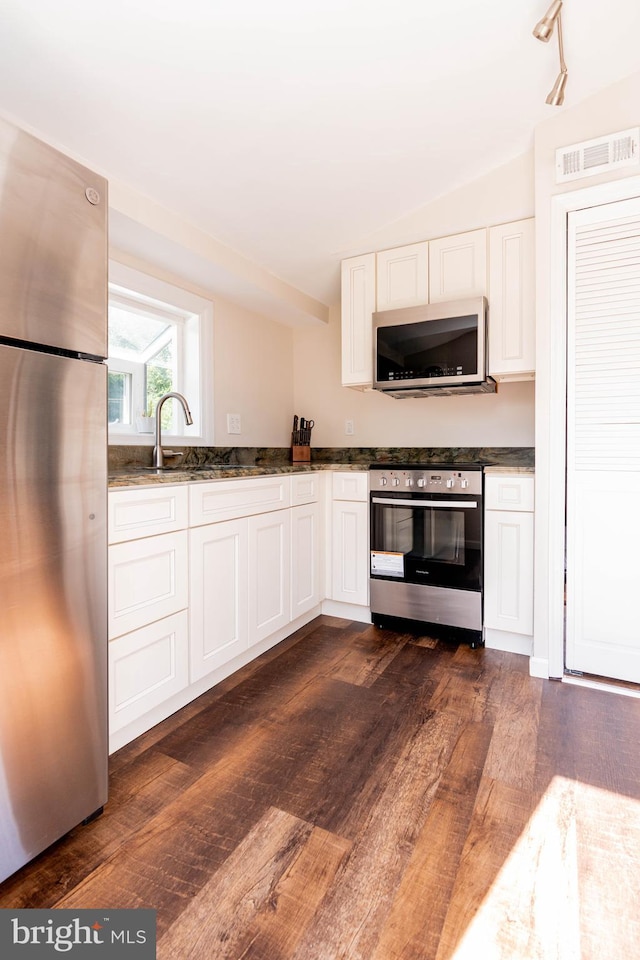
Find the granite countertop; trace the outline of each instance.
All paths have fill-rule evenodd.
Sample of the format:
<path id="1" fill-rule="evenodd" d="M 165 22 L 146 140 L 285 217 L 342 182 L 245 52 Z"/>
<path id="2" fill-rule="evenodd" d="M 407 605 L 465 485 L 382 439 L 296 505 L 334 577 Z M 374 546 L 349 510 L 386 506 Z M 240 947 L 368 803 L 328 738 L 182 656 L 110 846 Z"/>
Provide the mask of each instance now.
<path id="1" fill-rule="evenodd" d="M 214 464 L 201 465 L 194 468 L 184 467 L 160 469 L 133 467 L 121 468 L 109 472 L 108 483 L 110 489 L 129 486 L 142 486 L 154 484 L 170 484 L 279 475 L 326 471 L 354 471 L 367 472 L 369 467 L 368 463 L 319 463 L 301 462 L 297 463 L 276 463 L 260 465 Z"/>
<path id="2" fill-rule="evenodd" d="M 457 464 L 473 463 L 483 467 L 486 473 L 533 475 L 534 453 L 533 448 L 397 448 L 381 447 L 357 448 L 313 448 L 311 461 L 292 462 L 290 448 L 208 447 L 182 449 L 183 460 L 158 472 L 150 466 L 152 449 L 147 445 L 142 447 L 134 446 L 109 446 L 109 488 L 158 484 L 172 484 L 324 471 L 350 471 L 367 472 L 371 463 L 383 463 L 391 468 L 395 464 L 431 465 L 446 464 L 453 467 Z"/>

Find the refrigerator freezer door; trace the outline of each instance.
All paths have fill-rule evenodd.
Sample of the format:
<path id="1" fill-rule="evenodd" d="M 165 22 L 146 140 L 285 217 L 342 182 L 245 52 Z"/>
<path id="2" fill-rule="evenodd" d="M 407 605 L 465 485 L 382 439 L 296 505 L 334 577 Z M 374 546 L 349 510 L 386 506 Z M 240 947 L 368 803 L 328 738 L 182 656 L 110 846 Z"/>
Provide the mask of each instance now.
<path id="1" fill-rule="evenodd" d="M 105 804 L 107 795 L 107 779 L 106 442 L 106 366 L 101 364 L 0 345 L 0 525 L 2 532 L 0 559 L 0 881 Z"/>
<path id="2" fill-rule="evenodd" d="M 28 134 L 0 119 L 0 336 L 101 357 L 107 356 L 106 309 L 107 287 L 107 181 Z"/>

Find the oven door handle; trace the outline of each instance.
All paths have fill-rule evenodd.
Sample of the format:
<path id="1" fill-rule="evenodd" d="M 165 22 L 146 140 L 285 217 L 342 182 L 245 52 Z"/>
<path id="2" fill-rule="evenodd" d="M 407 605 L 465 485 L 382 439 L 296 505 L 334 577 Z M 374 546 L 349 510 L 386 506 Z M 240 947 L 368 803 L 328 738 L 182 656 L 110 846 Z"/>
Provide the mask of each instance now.
<path id="1" fill-rule="evenodd" d="M 474 501 L 457 501 L 451 500 L 447 501 L 433 500 L 372 497 L 372 503 L 391 505 L 430 508 L 443 508 L 448 509 L 452 508 L 475 509 L 479 505 Z"/>

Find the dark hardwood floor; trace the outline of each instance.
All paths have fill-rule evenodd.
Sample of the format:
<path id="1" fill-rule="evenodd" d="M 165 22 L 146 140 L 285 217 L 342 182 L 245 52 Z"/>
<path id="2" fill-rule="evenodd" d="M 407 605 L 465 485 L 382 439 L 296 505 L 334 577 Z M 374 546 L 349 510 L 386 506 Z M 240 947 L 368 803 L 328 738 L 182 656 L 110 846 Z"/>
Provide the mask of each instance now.
<path id="1" fill-rule="evenodd" d="M 111 796 L 102 818 L 75 830 L 0 887 L 0 907 L 156 907 L 159 958 L 217 960 L 472 960 L 626 960 L 640 953 L 640 699 L 529 677 L 527 658 L 379 630 L 371 626 L 322 617 L 111 757 Z"/>

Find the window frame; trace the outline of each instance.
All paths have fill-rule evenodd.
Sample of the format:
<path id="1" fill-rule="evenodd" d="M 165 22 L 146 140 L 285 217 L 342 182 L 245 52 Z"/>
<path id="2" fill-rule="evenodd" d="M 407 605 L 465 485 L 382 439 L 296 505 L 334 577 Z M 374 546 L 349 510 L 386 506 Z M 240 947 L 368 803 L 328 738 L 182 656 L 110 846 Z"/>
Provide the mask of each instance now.
<path id="1" fill-rule="evenodd" d="M 178 330 L 176 359 L 184 386 L 177 389 L 184 393 L 193 416 L 193 426 L 187 427 L 183 422 L 182 413 L 178 411 L 174 420 L 184 432 L 175 433 L 163 430 L 163 442 L 180 446 L 209 446 L 214 444 L 213 429 L 214 420 L 213 401 L 213 302 L 171 282 L 161 279 L 153 274 L 111 259 L 109 265 L 108 300 L 143 311 L 147 308 L 175 324 Z M 120 445 L 154 445 L 153 434 L 138 433 L 136 427 L 136 411 L 132 409 L 132 423 L 108 425 L 109 443 Z M 115 360 L 112 366 L 113 372 L 119 372 L 119 363 L 125 368 L 127 361 Z"/>

